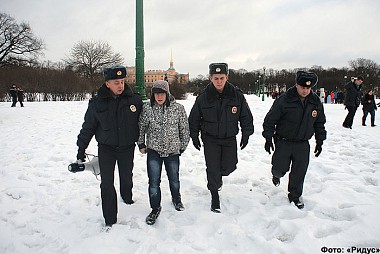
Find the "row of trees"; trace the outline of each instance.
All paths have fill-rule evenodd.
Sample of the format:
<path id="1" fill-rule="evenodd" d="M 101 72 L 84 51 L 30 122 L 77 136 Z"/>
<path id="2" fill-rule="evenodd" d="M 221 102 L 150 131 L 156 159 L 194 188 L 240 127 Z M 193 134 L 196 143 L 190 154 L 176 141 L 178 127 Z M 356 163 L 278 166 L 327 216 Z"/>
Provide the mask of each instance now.
<path id="1" fill-rule="evenodd" d="M 0 13 L 0 99 L 5 100 L 9 88 L 12 83 L 22 87 L 27 92 L 29 96 L 36 94 L 45 94 L 44 99 L 58 99 L 63 100 L 75 98 L 83 98 L 84 93 L 93 93 L 103 81 L 101 70 L 106 66 L 120 64 L 124 61 L 121 54 L 113 52 L 111 47 L 107 42 L 101 41 L 80 41 L 75 44 L 71 50 L 67 58 L 58 63 L 46 62 L 38 63 L 38 57 L 43 55 L 43 51 L 45 47 L 44 41 L 34 35 L 30 26 L 26 22 L 19 23 L 13 18 L 5 13 Z"/>
<path id="2" fill-rule="evenodd" d="M 364 77 L 366 89 L 372 89 L 378 93 L 380 85 L 380 65 L 369 59 L 359 58 L 348 62 L 349 67 L 340 69 L 334 68 L 325 69 L 320 66 L 314 66 L 308 69 L 304 68 L 284 70 L 265 69 L 261 69 L 252 71 L 248 71 L 244 69 L 235 70 L 231 69 L 229 75 L 230 82 L 236 85 L 246 93 L 257 93 L 263 90 L 266 92 L 271 92 L 277 89 L 277 90 L 286 89 L 295 84 L 296 71 L 301 70 L 313 71 L 317 74 L 319 78 L 316 89 L 322 87 L 329 91 L 343 91 L 345 84 L 349 81 L 351 77 L 360 75 Z M 189 86 L 190 91 L 197 92 L 204 88 L 209 82 L 208 77 L 200 75 L 190 81 Z"/>
<path id="3" fill-rule="evenodd" d="M 124 58 L 118 53 L 114 53 L 110 45 L 103 41 L 78 41 L 70 51 L 67 58 L 58 63 L 46 62 L 38 63 L 38 56 L 42 55 L 45 48 L 44 42 L 34 35 L 29 25 L 25 23 L 19 23 L 5 13 L 0 13 L 0 100 L 7 100 L 7 93 L 11 84 L 15 83 L 31 94 L 45 94 L 42 98 L 68 100 L 82 98 L 88 93 L 93 93 L 103 81 L 101 71 L 103 67 L 122 63 Z M 349 61 L 349 67 L 340 69 L 334 68 L 324 69 L 320 66 L 314 66 L 307 70 L 316 72 L 319 77 L 318 88 L 322 87 L 330 91 L 341 91 L 345 83 L 349 81 L 350 76 L 363 75 L 366 86 L 379 92 L 380 66 L 372 60 L 361 58 Z M 282 70 L 276 70 L 270 68 L 250 71 L 244 69 L 230 70 L 229 80 L 247 93 L 270 92 L 276 89 L 286 89 L 295 84 L 295 73 L 300 69 Z M 185 92 L 193 92 L 197 93 L 209 83 L 208 77 L 201 75 L 189 81 L 188 85 L 183 86 L 175 82 L 171 85 L 171 91 L 176 98 L 184 98 Z"/>

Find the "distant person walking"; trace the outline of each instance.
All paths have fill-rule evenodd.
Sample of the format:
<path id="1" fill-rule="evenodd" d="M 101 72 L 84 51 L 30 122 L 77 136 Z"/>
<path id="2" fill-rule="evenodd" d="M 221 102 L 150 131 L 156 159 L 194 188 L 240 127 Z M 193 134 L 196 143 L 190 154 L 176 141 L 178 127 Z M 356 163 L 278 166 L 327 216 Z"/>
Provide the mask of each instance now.
<path id="1" fill-rule="evenodd" d="M 334 104 L 335 102 L 336 97 L 334 96 L 336 96 L 333 90 L 330 95 L 331 95 L 331 103 Z"/>
<path id="2" fill-rule="evenodd" d="M 12 103 L 11 107 L 16 107 L 17 99 L 17 88 L 15 84 L 12 84 L 11 89 L 10 87 L 9 93 L 12 99 Z"/>
<path id="3" fill-rule="evenodd" d="M 353 122 L 356 111 L 360 104 L 362 94 L 361 90 L 362 86 L 362 84 L 364 80 L 362 76 L 357 76 L 359 77 L 352 77 L 350 82 L 347 83 L 345 87 L 345 93 L 344 106 L 345 104 L 347 111 L 348 109 L 348 113 L 342 125 L 345 129 L 346 128 L 352 129 Z"/>
<path id="4" fill-rule="evenodd" d="M 363 97 L 362 103 L 363 107 L 363 110 L 362 125 L 365 126 L 367 125 L 365 124 L 368 113 L 370 113 L 371 117 L 371 126 L 373 127 L 377 126 L 375 124 L 375 110 L 377 110 L 377 107 L 375 101 L 375 100 L 372 89 L 371 91 L 370 89 Z"/>
<path id="5" fill-rule="evenodd" d="M 20 103 L 21 107 L 24 107 L 23 101 L 24 99 L 24 92 L 22 88 L 17 88 L 17 98 Z"/>

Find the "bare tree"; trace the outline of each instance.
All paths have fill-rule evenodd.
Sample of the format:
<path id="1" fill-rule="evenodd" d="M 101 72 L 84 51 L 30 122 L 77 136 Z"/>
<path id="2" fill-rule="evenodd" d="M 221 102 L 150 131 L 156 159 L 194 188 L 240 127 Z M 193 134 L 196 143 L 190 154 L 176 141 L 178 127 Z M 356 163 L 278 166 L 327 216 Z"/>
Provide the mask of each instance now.
<path id="1" fill-rule="evenodd" d="M 97 73 L 100 73 L 102 68 L 109 65 L 114 65 L 122 63 L 123 59 L 119 53 L 114 53 L 108 43 L 103 41 L 80 41 L 75 44 L 71 50 L 70 56 L 64 60 L 74 71 L 78 73 L 82 76 L 93 81 Z"/>
<path id="2" fill-rule="evenodd" d="M 357 58 L 357 59 L 349 61 L 349 65 L 354 71 L 359 72 L 363 72 L 366 70 L 370 69 L 371 70 L 380 68 L 379 67 L 379 65 L 374 61 L 369 59 L 361 58 Z"/>
<path id="3" fill-rule="evenodd" d="M 5 13 L 0 13 L 0 67 L 11 64 L 17 64 L 30 63 L 35 62 L 38 56 L 42 54 L 42 50 L 44 49 L 44 45 L 43 41 L 35 36 L 32 31 L 28 23 L 23 22 L 19 24 L 12 17 Z"/>
<path id="4" fill-rule="evenodd" d="M 380 65 L 375 62 L 375 61 L 369 59 L 361 58 L 357 58 L 359 59 L 351 60 L 349 61 L 349 65 L 356 75 L 362 75 L 364 78 L 365 84 L 367 88 L 371 89 L 376 86 L 378 87 L 379 83 L 380 71 Z"/>

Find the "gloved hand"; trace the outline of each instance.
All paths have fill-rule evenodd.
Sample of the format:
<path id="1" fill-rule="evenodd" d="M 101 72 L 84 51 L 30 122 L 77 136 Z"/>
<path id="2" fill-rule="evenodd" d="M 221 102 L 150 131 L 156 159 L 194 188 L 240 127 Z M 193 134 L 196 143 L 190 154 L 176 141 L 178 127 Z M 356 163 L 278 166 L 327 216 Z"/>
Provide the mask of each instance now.
<path id="1" fill-rule="evenodd" d="M 79 148 L 78 151 L 77 156 L 77 160 L 79 160 L 83 162 L 85 162 L 85 149 Z"/>
<path id="2" fill-rule="evenodd" d="M 192 140 L 194 147 L 198 150 L 200 150 L 201 146 L 201 145 L 200 141 L 198 137 L 194 138 L 192 138 Z"/>
<path id="3" fill-rule="evenodd" d="M 249 138 L 249 136 L 242 136 L 240 144 L 241 151 L 242 150 L 247 146 Z"/>
<path id="4" fill-rule="evenodd" d="M 274 146 L 272 140 L 272 138 L 268 139 L 266 139 L 265 148 L 266 151 L 270 154 L 271 154 L 271 148 L 273 152 L 274 150 Z"/>
<path id="5" fill-rule="evenodd" d="M 317 157 L 321 154 L 322 150 L 323 141 L 317 141 L 317 142 L 314 153 L 315 153 L 316 158 Z"/>

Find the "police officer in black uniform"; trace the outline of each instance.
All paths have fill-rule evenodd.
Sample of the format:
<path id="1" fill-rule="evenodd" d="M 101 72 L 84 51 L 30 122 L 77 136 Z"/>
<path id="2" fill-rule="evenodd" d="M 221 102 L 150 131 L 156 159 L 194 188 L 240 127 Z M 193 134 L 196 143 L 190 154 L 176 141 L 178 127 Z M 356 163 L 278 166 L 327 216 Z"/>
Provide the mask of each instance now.
<path id="1" fill-rule="evenodd" d="M 10 88 L 9 93 L 12 99 L 12 103 L 11 107 L 16 107 L 17 99 L 17 89 L 15 84 L 12 84 L 12 87 Z"/>
<path id="2" fill-rule="evenodd" d="M 280 180 L 290 169 L 288 191 L 288 195 L 289 201 L 294 203 L 299 209 L 303 208 L 304 204 L 300 198 L 302 194 L 304 181 L 309 162 L 310 150 L 309 140 L 314 134 L 316 139 L 315 156 L 318 157 L 322 151 L 323 142 L 326 138 L 325 122 L 326 122 L 323 106 L 319 98 L 311 89 L 317 83 L 318 79 L 317 74 L 310 72 L 298 71 L 296 77 L 296 84 L 276 100 L 267 114 L 264 120 L 262 134 L 266 140 L 265 149 L 269 154 L 274 150 L 272 161 L 272 181 L 275 186 L 280 185 Z M 273 145 L 272 138 L 275 143 L 275 151 Z"/>
<path id="3" fill-rule="evenodd" d="M 190 136 L 196 149 L 200 150 L 201 144 L 198 136 L 200 131 L 204 147 L 204 152 L 206 163 L 207 178 L 208 182 L 207 186 L 211 193 L 212 198 L 211 203 L 211 209 L 213 212 L 220 213 L 220 204 L 218 191 L 222 185 L 222 176 L 227 176 L 235 170 L 238 161 L 237 154 L 237 145 L 236 136 L 239 131 L 238 122 L 242 130 L 242 136 L 239 148 L 244 149 L 248 143 L 249 137 L 254 132 L 253 119 L 251 112 L 242 91 L 227 81 L 228 79 L 228 65 L 225 63 L 213 63 L 209 65 L 210 82 L 197 98 L 189 115 Z"/>
<path id="4" fill-rule="evenodd" d="M 78 149 L 77 159 L 85 161 L 85 151 L 94 135 L 98 144 L 98 154 L 101 177 L 101 194 L 103 214 L 107 230 L 117 222 L 117 197 L 114 185 L 114 174 L 116 161 L 118 165 L 120 182 L 120 194 L 124 202 L 128 204 L 133 204 L 132 195 L 132 175 L 135 145 L 138 139 L 139 133 L 138 121 L 142 106 L 142 100 L 140 95 L 134 94 L 131 88 L 123 82 L 126 75 L 126 68 L 122 66 L 112 66 L 103 70 L 103 75 L 105 79 L 105 83 L 100 87 L 96 96 L 90 100 L 87 111 L 84 118 L 84 122 L 77 141 Z"/>

